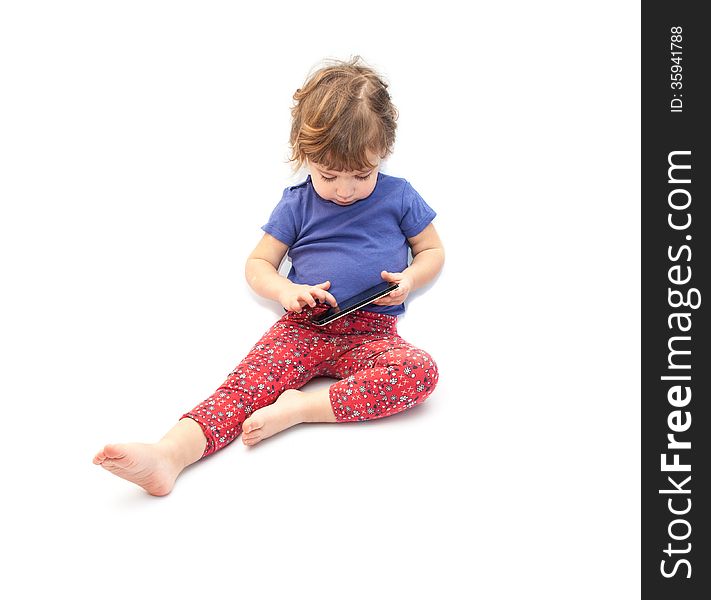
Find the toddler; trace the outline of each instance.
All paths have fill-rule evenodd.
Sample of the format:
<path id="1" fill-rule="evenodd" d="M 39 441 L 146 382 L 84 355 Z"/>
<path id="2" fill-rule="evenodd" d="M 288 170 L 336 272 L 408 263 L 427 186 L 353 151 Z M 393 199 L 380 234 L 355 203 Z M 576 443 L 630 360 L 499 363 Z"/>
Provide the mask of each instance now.
<path id="1" fill-rule="evenodd" d="M 169 493 L 182 469 L 227 445 L 241 433 L 243 443 L 250 446 L 298 423 L 363 421 L 396 414 L 426 400 L 438 382 L 438 369 L 431 357 L 399 336 L 395 325 L 410 292 L 429 283 L 442 268 L 445 253 L 432 221 L 436 214 L 406 180 L 380 172 L 381 162 L 392 153 L 398 115 L 384 81 L 357 56 L 346 62 L 336 61 L 317 70 L 294 95 L 290 141 L 295 172 L 305 166 L 309 173 L 305 181 L 287 188 L 263 229 L 264 235 L 246 261 L 245 276 L 255 293 L 278 302 L 287 311 L 264 335 L 213 394 L 184 415 L 157 444 L 108 444 L 94 456 L 94 463 L 160 497 Z M 383 280 L 400 284 L 394 292 L 363 308 L 319 328 L 309 319 Z M 313 378 L 322 376 L 337 379 L 330 387 L 308 392 L 298 390 Z M 277 272 L 287 252 L 293 264 L 287 278 Z M 408 267 L 408 248 L 414 258 Z"/>

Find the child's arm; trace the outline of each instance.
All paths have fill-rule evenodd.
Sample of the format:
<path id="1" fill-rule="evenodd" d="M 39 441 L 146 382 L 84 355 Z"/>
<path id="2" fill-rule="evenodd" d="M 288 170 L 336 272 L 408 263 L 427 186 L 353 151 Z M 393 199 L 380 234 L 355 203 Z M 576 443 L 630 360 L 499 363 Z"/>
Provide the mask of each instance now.
<path id="1" fill-rule="evenodd" d="M 444 261 L 444 248 L 432 222 L 419 234 L 408 239 L 413 257 L 412 264 L 400 273 L 391 273 L 384 271 L 380 274 L 384 280 L 399 283 L 399 288 L 390 294 L 378 300 L 374 304 L 387 306 L 401 304 L 410 292 L 426 285 L 441 271 Z"/>
<path id="2" fill-rule="evenodd" d="M 330 282 L 326 282 L 313 286 L 295 284 L 278 273 L 278 269 L 288 249 L 287 245 L 269 234 L 265 234 L 247 259 L 245 267 L 245 274 L 248 284 L 258 295 L 279 302 L 285 309 L 300 312 L 305 305 L 315 306 L 317 300 L 327 302 L 333 306 L 337 305 L 335 298 L 326 291 L 330 286 Z"/>

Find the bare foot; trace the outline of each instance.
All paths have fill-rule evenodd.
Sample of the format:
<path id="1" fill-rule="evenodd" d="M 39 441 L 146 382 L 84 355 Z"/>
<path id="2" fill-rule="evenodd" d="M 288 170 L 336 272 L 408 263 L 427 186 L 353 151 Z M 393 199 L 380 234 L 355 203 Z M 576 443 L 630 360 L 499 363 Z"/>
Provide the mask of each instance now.
<path id="1" fill-rule="evenodd" d="M 176 479 L 182 468 L 172 457 L 165 444 L 128 443 L 130 444 L 109 444 L 96 454 L 93 460 L 94 464 L 100 465 L 111 473 L 130 481 L 142 487 L 151 495 L 160 496 L 167 495 L 172 489 Z"/>
<path id="2" fill-rule="evenodd" d="M 304 399 L 306 394 L 297 390 L 287 390 L 272 404 L 255 411 L 243 424 L 242 440 L 245 445 L 251 446 L 281 431 L 306 420 L 304 413 Z"/>

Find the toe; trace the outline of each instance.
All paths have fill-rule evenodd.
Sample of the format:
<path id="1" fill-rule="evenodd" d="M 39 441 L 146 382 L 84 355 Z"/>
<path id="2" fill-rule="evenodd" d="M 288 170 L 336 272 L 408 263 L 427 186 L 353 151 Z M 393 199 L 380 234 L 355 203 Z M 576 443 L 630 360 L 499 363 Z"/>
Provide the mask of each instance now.
<path id="1" fill-rule="evenodd" d="M 107 444 L 104 449 L 103 453 L 105 456 L 105 458 L 114 459 L 120 459 L 126 457 L 126 450 L 122 445 L 118 444 Z"/>
<path id="2" fill-rule="evenodd" d="M 255 431 L 263 426 L 263 419 L 255 415 L 244 421 L 243 427 L 243 433 L 249 433 Z"/>
<path id="3" fill-rule="evenodd" d="M 243 443 L 248 446 L 252 446 L 256 444 L 262 438 L 259 436 L 253 436 L 246 439 L 243 439 Z"/>

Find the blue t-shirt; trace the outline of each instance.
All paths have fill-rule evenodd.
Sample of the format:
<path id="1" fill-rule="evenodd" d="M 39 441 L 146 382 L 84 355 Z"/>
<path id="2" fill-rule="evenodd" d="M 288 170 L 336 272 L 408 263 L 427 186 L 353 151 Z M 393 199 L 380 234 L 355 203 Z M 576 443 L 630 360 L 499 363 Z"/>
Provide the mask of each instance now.
<path id="1" fill-rule="evenodd" d="M 315 285 L 329 280 L 331 285 L 328 291 L 341 301 L 382 282 L 381 271 L 402 272 L 408 265 L 408 239 L 421 233 L 437 214 L 406 180 L 378 172 L 375 188 L 369 196 L 345 207 L 323 199 L 315 192 L 310 175 L 300 184 L 286 188 L 263 230 L 289 246 L 288 255 L 293 264 L 287 278 L 297 284 Z M 365 310 L 396 315 L 405 312 L 404 304 L 393 306 L 379 306 L 370 304 Z"/>

